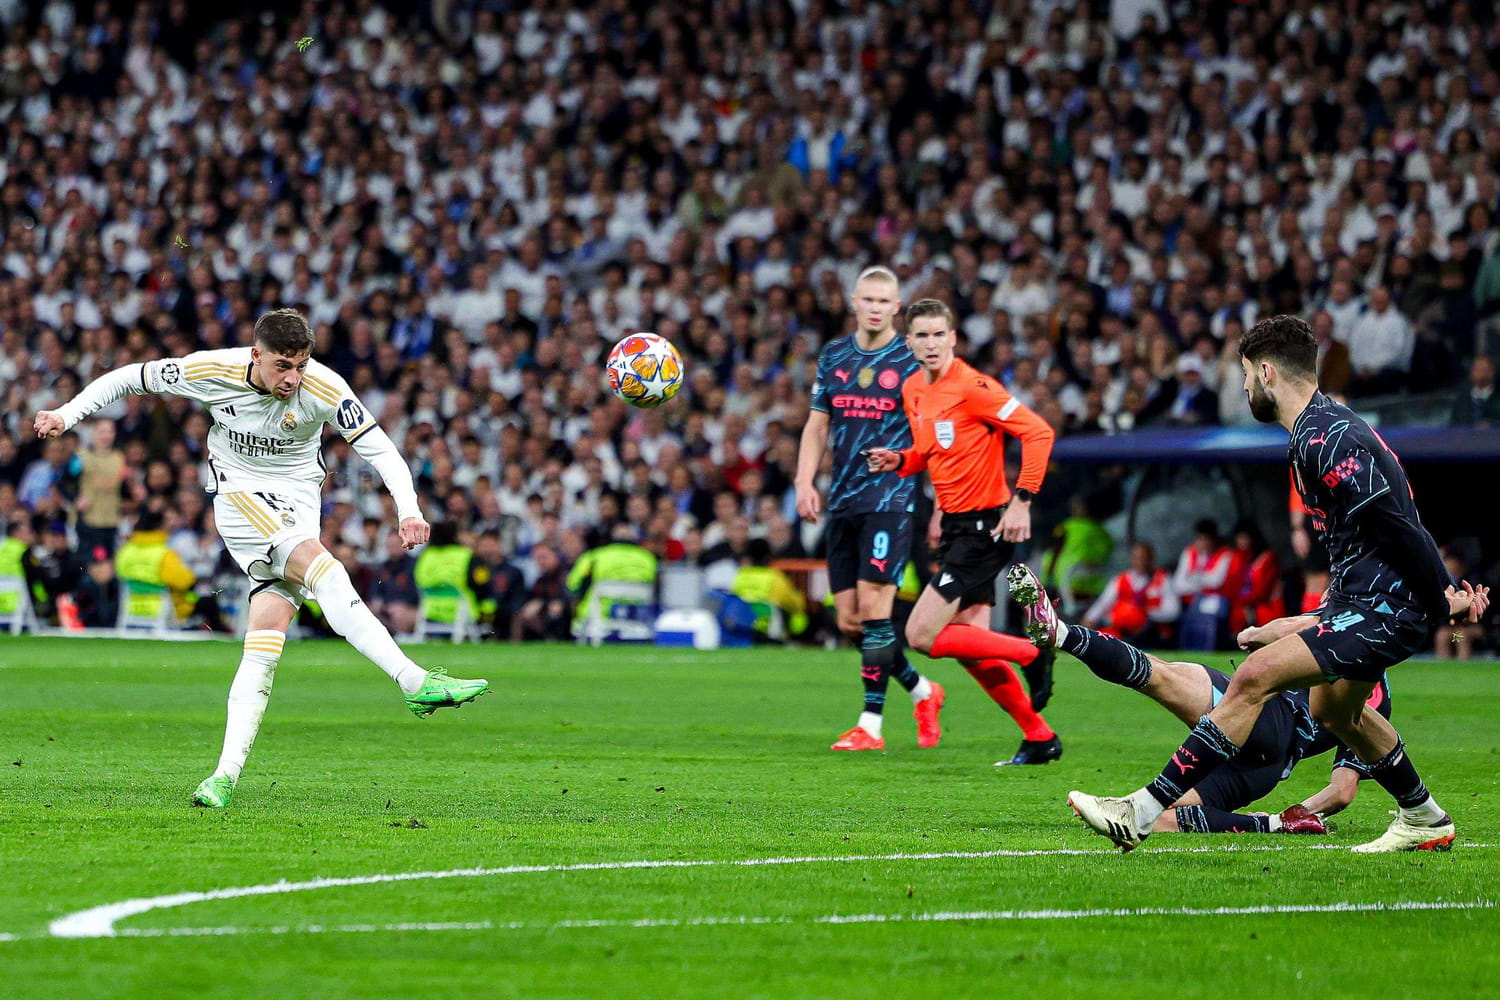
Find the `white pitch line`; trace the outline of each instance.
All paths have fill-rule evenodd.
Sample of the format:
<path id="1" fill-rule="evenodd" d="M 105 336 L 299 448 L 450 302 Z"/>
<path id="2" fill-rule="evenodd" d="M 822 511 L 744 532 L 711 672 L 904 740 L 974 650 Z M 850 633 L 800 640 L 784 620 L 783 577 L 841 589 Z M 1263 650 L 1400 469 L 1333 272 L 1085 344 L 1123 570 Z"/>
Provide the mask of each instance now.
<path id="1" fill-rule="evenodd" d="M 909 922 L 913 923 L 1109 919 L 1168 916 L 1204 917 L 1384 912 L 1489 910 L 1500 905 L 1490 900 L 1438 901 L 1353 902 L 1200 908 L 1123 908 L 955 911 L 950 912 L 835 914 L 812 917 L 766 916 L 566 920 L 551 922 L 454 922 L 289 926 L 126 929 L 116 932 L 117 937 L 150 938 L 189 936 L 219 936 L 317 934 L 521 930 L 548 931 L 564 929 L 636 929 L 807 924 L 844 925 Z"/>
<path id="2" fill-rule="evenodd" d="M 156 910 L 179 907 L 200 902 L 396 882 L 536 873 L 724 867 L 746 867 L 891 861 L 960 860 L 1010 857 L 1119 856 L 1113 849 L 1058 849 L 1012 850 L 1000 849 L 991 851 L 907 853 L 876 855 L 777 857 L 750 859 L 656 859 L 566 864 L 517 865 L 491 868 L 472 868 L 314 879 L 297 882 L 285 881 L 204 891 L 190 891 L 105 904 L 62 916 L 49 923 L 48 934 L 60 938 L 92 938 L 117 936 L 117 921 Z M 1149 854 L 1247 853 L 1345 849 L 1343 845 L 1323 843 L 1294 846 L 1259 845 L 1240 847 L 1229 845 L 1157 849 Z M 1459 845 L 1476 849 L 1494 846 L 1487 844 Z"/>

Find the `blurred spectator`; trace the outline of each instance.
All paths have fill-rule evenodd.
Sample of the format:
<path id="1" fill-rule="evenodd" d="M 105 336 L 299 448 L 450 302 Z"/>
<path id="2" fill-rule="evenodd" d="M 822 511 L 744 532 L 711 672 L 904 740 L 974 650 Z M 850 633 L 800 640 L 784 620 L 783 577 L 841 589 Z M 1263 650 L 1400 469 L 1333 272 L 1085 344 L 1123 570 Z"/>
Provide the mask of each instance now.
<path id="1" fill-rule="evenodd" d="M 1106 587 L 1106 567 L 1114 550 L 1114 541 L 1097 518 L 1091 514 L 1087 501 L 1082 496 L 1074 496 L 1070 501 L 1070 514 L 1054 529 L 1051 543 L 1042 562 L 1042 580 L 1047 589 L 1058 591 L 1074 602 L 1092 602 Z"/>
<path id="2" fill-rule="evenodd" d="M 148 509 L 139 516 L 131 534 L 115 554 L 116 573 L 122 582 L 143 584 L 149 587 L 164 587 L 173 603 L 178 621 L 185 621 L 192 614 L 196 600 L 193 589 L 197 579 L 173 550 L 168 547 L 163 515 Z"/>
<path id="3" fill-rule="evenodd" d="M 1166 411 L 1167 423 L 1180 426 L 1216 425 L 1219 419 L 1219 402 L 1217 394 L 1205 384 L 1204 375 L 1206 363 L 1194 353 L 1181 355 L 1176 364 L 1177 378 L 1176 391 Z"/>
<path id="4" fill-rule="evenodd" d="M 1082 624 L 1088 627 L 1106 630 L 1132 644 L 1147 648 L 1162 648 L 1172 645 L 1175 624 L 1182 607 L 1166 570 L 1156 565 L 1153 549 L 1149 543 L 1139 542 L 1131 547 L 1129 568 L 1111 579 L 1083 617 Z"/>
<path id="5" fill-rule="evenodd" d="M 95 548 L 102 548 L 111 555 L 117 543 L 121 512 L 122 490 L 126 473 L 126 460 L 123 452 L 115 447 L 117 427 L 111 420 L 96 420 L 89 424 L 90 436 L 88 446 L 79 453 L 80 473 L 77 497 L 74 508 L 77 514 L 75 527 L 80 549 L 92 553 Z"/>
<path id="6" fill-rule="evenodd" d="M 46 602 L 38 608 L 38 616 L 54 625 L 62 624 L 59 603 L 65 605 L 80 587 L 85 576 L 85 567 L 79 552 L 70 544 L 66 524 L 58 520 L 45 522 L 41 535 L 41 545 L 33 550 L 37 559 L 37 567 L 46 596 Z"/>
<path id="7" fill-rule="evenodd" d="M 616 600 L 608 597 L 595 597 L 595 588 L 601 584 L 618 582 L 656 585 L 658 557 L 638 543 L 635 530 L 630 524 L 622 522 L 614 526 L 607 544 L 587 550 L 578 558 L 567 575 L 566 585 L 575 598 L 577 610 L 574 617 L 574 631 L 579 633 L 588 617 L 594 613 L 596 601 L 599 619 L 607 621 L 614 616 Z"/>
<path id="8" fill-rule="evenodd" d="M 490 578 L 488 568 L 476 559 L 472 549 L 459 540 L 457 524 L 450 521 L 440 521 L 432 525 L 430 539 L 416 559 L 413 575 L 426 620 L 450 624 L 454 623 L 466 605 L 470 622 L 480 622 L 481 595 L 486 594 Z"/>
<path id="9" fill-rule="evenodd" d="M 1495 362 L 1487 356 L 1478 356 L 1470 365 L 1469 386 L 1454 397 L 1449 422 L 1451 426 L 1500 426 L 1500 397 L 1495 394 Z"/>
<path id="10" fill-rule="evenodd" d="M 1274 552 L 1268 545 L 1260 529 L 1252 522 L 1246 521 L 1236 526 L 1233 538 L 1236 565 L 1227 581 L 1234 586 L 1230 603 L 1229 635 L 1234 636 L 1249 625 L 1262 625 L 1285 616 L 1280 567 Z"/>
<path id="11" fill-rule="evenodd" d="M 785 573 L 770 566 L 771 550 L 765 539 L 751 539 L 729 588 L 729 594 L 748 605 L 753 615 L 753 630 L 758 640 L 780 640 L 797 637 L 806 632 L 809 625 L 806 598 Z M 772 623 L 778 616 L 783 628 L 774 630 Z"/>
<path id="12" fill-rule="evenodd" d="M 1353 392 L 1363 395 L 1396 392 L 1403 388 L 1411 363 L 1414 344 L 1414 333 L 1410 320 L 1393 307 L 1389 290 L 1383 284 L 1371 291 L 1369 307 L 1354 324 L 1349 335 L 1350 360 L 1354 370 Z"/>
<path id="13" fill-rule="evenodd" d="M 1193 540 L 1181 554 L 1173 579 L 1173 589 L 1180 599 L 1185 609 L 1192 609 L 1204 598 L 1214 599 L 1214 603 L 1207 613 L 1218 614 L 1221 608 L 1227 614 L 1227 603 L 1224 592 L 1233 564 L 1233 552 L 1222 542 L 1216 523 L 1210 519 L 1202 519 L 1195 524 Z"/>
<path id="14" fill-rule="evenodd" d="M 538 573 L 531 583 L 528 599 L 516 616 L 512 636 L 515 641 L 532 639 L 565 640 L 570 636 L 571 605 L 566 580 L 566 574 L 557 552 L 551 545 L 543 544 L 535 547 L 531 555 Z"/>
<path id="15" fill-rule="evenodd" d="M 78 614 L 83 625 L 90 628 L 112 628 L 117 625 L 119 614 L 120 585 L 115 573 L 113 558 L 107 550 L 100 546 L 91 551 L 86 575 L 77 593 Z"/>
<path id="16" fill-rule="evenodd" d="M 48 594 L 40 562 L 35 551 L 36 535 L 29 514 L 15 513 L 8 521 L 5 538 L 0 541 L 0 578 L 19 583 L 29 592 L 34 612 L 40 618 L 45 617 L 44 612 L 48 610 Z M 13 614 L 17 609 L 14 598 L 0 594 L 0 613 Z"/>
<path id="17" fill-rule="evenodd" d="M 1353 380 L 1353 371 L 1348 347 L 1334 338 L 1334 323 L 1331 315 L 1325 310 L 1320 310 L 1313 317 L 1310 325 L 1318 344 L 1318 354 L 1317 367 L 1320 389 L 1331 395 L 1342 397 L 1346 394 Z"/>
<path id="18" fill-rule="evenodd" d="M 526 599 L 526 586 L 524 577 L 519 568 L 505 558 L 500 535 L 495 531 L 485 531 L 478 537 L 475 547 L 475 559 L 487 578 L 481 605 L 483 612 L 480 622 L 487 626 L 485 635 L 507 640 L 511 637 L 516 617 Z"/>
<path id="19" fill-rule="evenodd" d="M 397 531 L 387 531 L 384 540 L 384 560 L 375 565 L 367 594 L 371 610 L 394 635 L 407 635 L 414 632 L 420 597 L 415 580 L 416 557 L 404 547 Z"/>

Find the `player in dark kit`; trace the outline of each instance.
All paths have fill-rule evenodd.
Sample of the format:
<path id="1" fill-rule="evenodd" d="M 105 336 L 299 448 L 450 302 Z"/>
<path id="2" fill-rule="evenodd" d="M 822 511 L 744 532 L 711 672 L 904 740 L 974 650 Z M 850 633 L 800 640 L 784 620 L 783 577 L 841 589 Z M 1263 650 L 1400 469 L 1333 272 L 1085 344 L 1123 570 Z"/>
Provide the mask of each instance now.
<path id="1" fill-rule="evenodd" d="M 1367 767 L 1312 718 L 1308 690 L 1283 691 L 1266 703 L 1240 753 L 1194 789 L 1189 790 L 1157 818 L 1150 832 L 1324 834 L 1326 830 L 1321 817 L 1340 811 L 1355 799 L 1360 780 L 1369 776 Z M 1143 693 L 1189 727 L 1221 700 L 1230 683 L 1229 674 L 1194 662 L 1167 662 L 1107 633 L 1061 621 L 1033 570 L 1019 563 L 1008 574 L 1010 593 L 1026 612 L 1028 631 L 1039 644 L 1059 648 L 1075 656 L 1103 681 Z M 1330 783 L 1312 797 L 1277 814 L 1240 812 L 1286 780 L 1300 761 L 1336 750 Z M 1300 618 L 1285 618 L 1242 630 L 1242 642 L 1266 641 L 1298 630 L 1308 622 Z M 1367 705 L 1389 720 L 1392 706 L 1388 686 L 1382 681 L 1371 695 Z"/>
<path id="2" fill-rule="evenodd" d="M 798 514 L 815 521 L 825 509 L 814 482 L 830 437 L 833 445 L 832 481 L 828 492 L 826 539 L 829 578 L 839 629 L 861 647 L 864 703 L 856 726 L 842 734 L 830 749 L 852 751 L 884 749 L 883 708 L 890 676 L 912 695 L 920 748 L 936 746 L 941 735 L 939 714 L 946 696 L 942 686 L 921 676 L 904 658 L 891 620 L 895 596 L 907 564 L 912 537 L 915 481 L 873 475 L 860 455 L 874 447 L 902 448 L 911 445 L 911 432 L 901 405 L 901 385 L 918 365 L 893 324 L 900 307 L 898 279 L 885 267 L 870 267 L 858 276 L 851 300 L 857 323 L 856 333 L 832 341 L 821 351 L 808 419 L 802 435 L 795 484 Z"/>
<path id="3" fill-rule="evenodd" d="M 1432 629 L 1447 621 L 1477 622 L 1488 606 L 1488 587 L 1454 587 L 1434 541 L 1421 524 L 1405 474 L 1395 455 L 1359 416 L 1317 391 L 1317 344 L 1307 323 L 1295 316 L 1277 316 L 1258 322 L 1239 347 L 1251 413 L 1262 422 L 1278 422 L 1290 432 L 1289 454 L 1297 487 L 1315 531 L 1328 548 L 1333 567 L 1325 601 L 1311 625 L 1258 647 L 1236 672 L 1222 700 L 1201 719 L 1153 783 L 1124 798 L 1098 797 L 1075 791 L 1068 800 L 1087 826 L 1128 850 L 1147 837 L 1160 813 L 1241 753 L 1264 706 L 1282 691 L 1308 687 L 1311 715 L 1369 766 L 1370 775 L 1397 800 L 1397 816 L 1383 836 L 1353 849 L 1359 853 L 1449 849 L 1456 827 L 1425 787 L 1393 726 L 1365 705 L 1387 668 L 1430 646 Z"/>

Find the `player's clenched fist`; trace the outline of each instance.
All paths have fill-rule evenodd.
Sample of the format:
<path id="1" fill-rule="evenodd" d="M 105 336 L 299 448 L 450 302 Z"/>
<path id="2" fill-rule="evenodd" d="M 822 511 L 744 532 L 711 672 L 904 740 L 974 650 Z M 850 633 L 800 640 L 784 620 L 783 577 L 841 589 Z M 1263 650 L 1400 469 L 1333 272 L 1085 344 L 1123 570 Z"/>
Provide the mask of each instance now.
<path id="1" fill-rule="evenodd" d="M 38 438 L 49 438 L 58 436 L 66 429 L 63 419 L 56 413 L 52 411 L 42 411 L 37 414 L 34 423 L 34 428 Z"/>
<path id="2" fill-rule="evenodd" d="M 404 519 L 399 524 L 398 531 L 404 548 L 411 549 L 426 543 L 430 536 L 430 524 L 423 518 L 418 516 Z"/>

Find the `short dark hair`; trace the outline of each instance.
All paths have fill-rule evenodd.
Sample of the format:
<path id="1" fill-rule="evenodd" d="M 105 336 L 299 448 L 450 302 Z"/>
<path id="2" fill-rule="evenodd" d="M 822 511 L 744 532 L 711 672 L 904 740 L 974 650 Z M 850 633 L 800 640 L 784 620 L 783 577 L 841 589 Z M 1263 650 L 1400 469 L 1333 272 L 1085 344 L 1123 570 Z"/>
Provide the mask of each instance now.
<path id="1" fill-rule="evenodd" d="M 257 344 L 273 353 L 288 356 L 297 356 L 311 353 L 315 340 L 311 327 L 302 314 L 293 308 L 281 308 L 264 313 L 255 324 L 254 337 Z"/>
<path id="2" fill-rule="evenodd" d="M 906 311 L 906 323 L 908 330 L 917 319 L 941 316 L 946 320 L 948 326 L 951 330 L 956 327 L 956 317 L 951 308 L 942 301 L 931 298 L 926 298 L 915 301 Z"/>
<path id="3" fill-rule="evenodd" d="M 1318 346 L 1309 324 L 1298 316 L 1282 314 L 1258 321 L 1242 338 L 1239 347 L 1239 355 L 1254 364 L 1264 360 L 1273 362 L 1288 375 L 1305 379 L 1315 379 Z"/>

